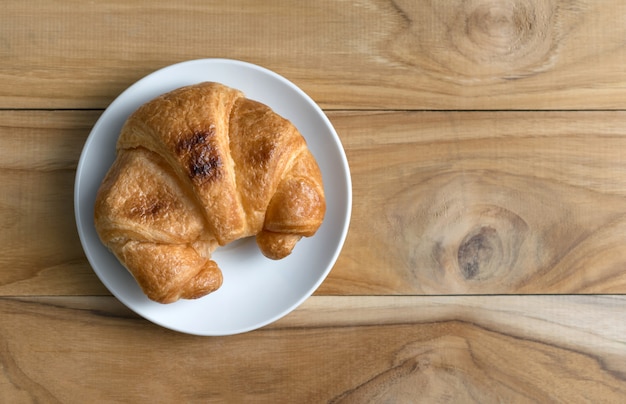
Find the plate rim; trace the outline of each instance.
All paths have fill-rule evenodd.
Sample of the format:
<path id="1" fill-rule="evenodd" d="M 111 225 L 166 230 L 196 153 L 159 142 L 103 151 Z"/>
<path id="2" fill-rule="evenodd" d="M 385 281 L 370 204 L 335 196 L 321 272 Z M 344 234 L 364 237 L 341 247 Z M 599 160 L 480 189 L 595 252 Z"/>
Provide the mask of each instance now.
<path id="1" fill-rule="evenodd" d="M 183 61 L 166 66 L 153 71 L 137 80 L 116 96 L 106 107 L 90 130 L 89 134 L 82 147 L 76 170 L 74 181 L 74 215 L 81 246 L 92 270 L 110 293 L 125 306 L 146 320 L 164 328 L 187 334 L 205 336 L 215 336 L 239 334 L 261 328 L 274 322 L 285 316 L 297 308 L 315 292 L 327 277 L 340 255 L 346 240 L 350 225 L 352 213 L 352 182 L 351 173 L 346 153 L 340 138 L 329 118 L 318 104 L 306 93 L 287 78 L 271 70 L 259 65 L 237 59 L 217 58 L 204 58 Z M 147 81 L 158 75 L 166 74 L 170 70 L 184 69 L 187 65 L 236 65 L 245 69 L 255 70 L 269 76 L 287 86 L 306 102 L 307 106 L 313 109 L 317 118 L 321 119 L 331 136 L 327 141 L 332 139 L 341 161 L 339 162 L 343 168 L 342 179 L 346 182 L 345 197 L 345 203 L 341 207 L 343 221 L 338 243 L 329 259 L 327 267 L 310 286 L 307 292 L 298 298 L 295 303 L 289 305 L 270 317 L 245 327 L 241 327 L 223 332 L 196 332 L 192 330 L 175 327 L 152 317 L 148 317 L 127 303 L 109 284 L 96 269 L 98 265 L 91 253 L 91 247 L 86 239 L 86 229 L 80 214 L 86 209 L 80 200 L 82 179 L 85 171 L 86 158 L 98 130 L 107 120 L 110 113 L 131 94 Z"/>

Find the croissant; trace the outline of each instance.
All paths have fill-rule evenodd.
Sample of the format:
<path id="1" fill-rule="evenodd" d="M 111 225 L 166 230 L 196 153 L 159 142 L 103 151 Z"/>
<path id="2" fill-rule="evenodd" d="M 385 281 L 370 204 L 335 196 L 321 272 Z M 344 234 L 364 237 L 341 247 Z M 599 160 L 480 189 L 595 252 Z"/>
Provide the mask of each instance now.
<path id="1" fill-rule="evenodd" d="M 240 91 L 218 83 L 206 82 L 177 89 L 144 104 L 127 119 L 117 141 L 115 160 L 99 187 L 96 197 L 94 217 L 96 230 L 101 240 L 130 272 L 149 299 L 162 303 L 202 297 L 218 289 L 222 283 L 222 272 L 210 256 L 216 248 L 245 237 L 255 236 L 259 249 L 267 258 L 280 259 L 290 254 L 300 238 L 314 235 L 323 221 L 326 205 L 320 169 L 305 141 L 294 125 L 263 104 L 249 99 Z"/>

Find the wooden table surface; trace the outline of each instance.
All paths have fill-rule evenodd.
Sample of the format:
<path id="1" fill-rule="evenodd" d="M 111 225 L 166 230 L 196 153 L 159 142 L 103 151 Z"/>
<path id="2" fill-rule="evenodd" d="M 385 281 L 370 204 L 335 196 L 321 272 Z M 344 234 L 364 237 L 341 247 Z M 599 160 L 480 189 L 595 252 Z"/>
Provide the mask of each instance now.
<path id="1" fill-rule="evenodd" d="M 0 403 L 170 402 L 611 402 L 626 402 L 626 2 L 618 0 L 318 1 L 77 1 L 11 0 L 3 2 L 0 22 Z M 289 315 L 259 330 L 227 337 L 198 337 L 167 330 L 139 317 L 113 297 L 94 274 L 82 250 L 74 221 L 73 186 L 79 155 L 91 128 L 104 109 L 130 84 L 159 68 L 186 60 L 217 57 L 244 60 L 276 71 L 303 89 L 323 108 L 342 140 L 351 169 L 353 185 L 353 215 L 345 246 L 332 272 L 311 298 Z"/>

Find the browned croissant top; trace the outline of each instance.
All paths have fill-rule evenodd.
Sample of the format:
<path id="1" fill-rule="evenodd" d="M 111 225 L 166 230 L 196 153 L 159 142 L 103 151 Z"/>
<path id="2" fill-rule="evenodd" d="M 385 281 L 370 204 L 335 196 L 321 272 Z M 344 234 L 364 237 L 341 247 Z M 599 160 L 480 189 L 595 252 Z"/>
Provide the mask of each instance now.
<path id="1" fill-rule="evenodd" d="M 221 272 L 210 256 L 216 247 L 253 234 L 263 254 L 274 260 L 289 255 L 300 237 L 313 235 L 321 225 L 325 212 L 325 200 L 320 170 L 303 137 L 292 124 L 261 103 L 246 98 L 242 92 L 217 83 L 207 82 L 174 90 L 145 104 L 129 117 L 122 129 L 117 145 L 117 157 L 98 191 L 95 207 L 95 226 L 101 239 L 133 275 L 149 299 L 164 303 L 203 296 L 219 288 L 222 282 Z"/>

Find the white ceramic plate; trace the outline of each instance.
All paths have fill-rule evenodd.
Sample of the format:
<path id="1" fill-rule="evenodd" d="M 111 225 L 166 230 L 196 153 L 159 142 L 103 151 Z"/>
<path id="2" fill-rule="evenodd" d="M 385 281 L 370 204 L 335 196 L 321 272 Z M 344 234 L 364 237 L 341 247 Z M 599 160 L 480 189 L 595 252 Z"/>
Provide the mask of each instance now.
<path id="1" fill-rule="evenodd" d="M 314 101 L 295 85 L 279 75 L 262 67 L 239 61 L 220 59 L 204 59 L 180 63 L 159 70 L 138 81 L 121 94 L 104 112 L 94 126 L 86 142 L 79 161 L 75 183 L 75 212 L 78 231 L 86 256 L 101 281 L 121 302 L 143 317 L 166 328 L 194 335 L 229 335 L 253 330 L 277 320 L 297 307 L 315 291 L 331 270 L 340 252 L 347 234 L 351 212 L 351 180 L 347 160 L 339 138 L 327 117 Z M 167 305 L 155 303 L 146 298 L 133 278 L 100 241 L 95 230 L 93 220 L 95 195 L 102 180 L 115 158 L 115 146 L 121 127 L 129 115 L 142 104 L 161 94 L 182 86 L 203 81 L 216 81 L 241 90 L 250 98 L 264 103 L 292 122 L 302 133 L 321 168 L 327 201 L 327 212 L 323 223 L 315 236 L 301 240 L 289 257 L 276 261 L 269 260 L 260 253 L 253 238 L 241 240 L 217 250 L 212 256 L 223 271 L 223 285 L 218 291 L 196 300 L 183 300 Z"/>

